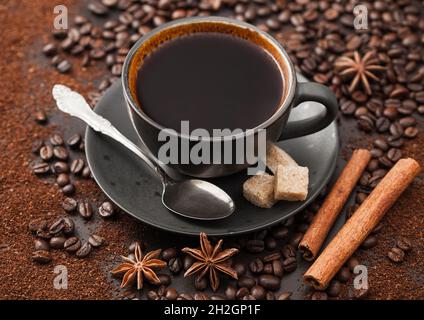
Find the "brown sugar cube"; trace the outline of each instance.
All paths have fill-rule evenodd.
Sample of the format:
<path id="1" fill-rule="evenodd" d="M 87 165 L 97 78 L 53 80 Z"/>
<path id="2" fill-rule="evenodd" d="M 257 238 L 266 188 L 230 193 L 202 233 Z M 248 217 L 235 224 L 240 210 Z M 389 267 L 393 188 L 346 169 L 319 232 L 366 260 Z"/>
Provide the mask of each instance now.
<path id="1" fill-rule="evenodd" d="M 302 201 L 306 199 L 308 191 L 309 178 L 308 175 L 309 171 L 307 167 L 293 166 L 287 166 L 279 165 L 275 177 L 274 196 L 276 200 L 298 201 Z"/>
<path id="2" fill-rule="evenodd" d="M 274 198 L 274 193 L 275 177 L 266 173 L 260 173 L 250 178 L 244 182 L 243 187 L 243 194 L 246 199 L 253 204 L 259 207 L 264 208 L 270 208 L 277 202 Z"/>
<path id="3" fill-rule="evenodd" d="M 287 153 L 283 150 L 274 144 L 273 145 L 272 143 L 267 145 L 266 160 L 266 165 L 274 175 L 275 175 L 277 171 L 277 167 L 280 165 L 287 166 L 297 166 L 297 164 L 295 160 Z"/>

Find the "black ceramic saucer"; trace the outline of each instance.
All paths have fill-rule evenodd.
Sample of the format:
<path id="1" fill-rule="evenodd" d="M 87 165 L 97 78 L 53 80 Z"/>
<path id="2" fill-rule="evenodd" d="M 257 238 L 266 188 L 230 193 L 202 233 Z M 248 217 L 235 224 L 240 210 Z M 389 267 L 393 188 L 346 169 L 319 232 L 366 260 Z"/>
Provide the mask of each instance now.
<path id="1" fill-rule="evenodd" d="M 86 132 L 86 150 L 87 160 L 95 180 L 106 195 L 120 207 L 131 215 L 143 222 L 156 227 L 173 232 L 191 235 L 198 235 L 201 230 L 209 235 L 234 235 L 250 232 L 273 225 L 302 210 L 316 197 L 329 180 L 335 168 L 339 149 L 339 141 L 337 127 L 334 121 L 329 127 L 315 134 L 277 143 L 285 150 L 301 165 L 309 167 L 310 177 L 309 195 L 305 202 L 280 202 L 270 209 L 263 209 L 256 207 L 245 200 L 242 195 L 242 184 L 248 177 L 245 172 L 222 178 L 210 180 L 226 191 L 233 199 L 236 205 L 236 212 L 228 218 L 216 221 L 200 221 L 184 218 L 176 215 L 167 210 L 162 204 L 161 197 L 162 186 L 160 182 L 139 159 L 124 147 L 107 137 L 88 128 Z M 135 143 L 141 145 L 129 118 L 124 100 L 120 81 L 117 81 L 104 95 L 95 108 L 96 112 L 106 118 L 126 136 Z M 317 103 L 307 102 L 292 110 L 291 118 L 299 118 L 309 116 L 321 108 Z"/>

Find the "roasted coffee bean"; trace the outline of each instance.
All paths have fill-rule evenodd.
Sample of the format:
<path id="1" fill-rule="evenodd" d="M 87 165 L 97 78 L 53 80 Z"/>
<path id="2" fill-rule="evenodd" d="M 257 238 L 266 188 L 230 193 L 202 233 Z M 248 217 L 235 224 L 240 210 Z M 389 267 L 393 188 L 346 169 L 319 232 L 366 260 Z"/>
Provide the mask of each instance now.
<path id="1" fill-rule="evenodd" d="M 278 290 L 280 288 L 281 280 L 281 279 L 273 275 L 260 275 L 258 279 L 258 284 L 260 285 L 267 290 L 274 291 Z"/>
<path id="2" fill-rule="evenodd" d="M 244 276 L 246 275 L 242 276 L 237 280 L 237 286 L 240 287 L 245 287 L 249 289 L 253 287 L 256 283 L 255 279 L 249 276 Z"/>
<path id="3" fill-rule="evenodd" d="M 262 286 L 256 285 L 251 288 L 250 293 L 256 300 L 261 300 L 265 299 L 266 295 L 266 291 Z"/>
<path id="4" fill-rule="evenodd" d="M 366 132 L 371 132 L 374 128 L 374 123 L 370 117 L 365 115 L 364 116 L 360 116 L 357 123 L 358 124 L 358 128 Z"/>
<path id="5" fill-rule="evenodd" d="M 354 114 L 356 110 L 356 106 L 355 102 L 348 100 L 344 101 L 346 102 L 341 103 L 340 108 L 341 112 L 345 115 L 352 115 Z"/>
<path id="6" fill-rule="evenodd" d="M 399 148 L 404 145 L 404 140 L 401 138 L 394 137 L 390 137 L 389 136 L 388 141 L 389 146 L 397 148 Z"/>
<path id="7" fill-rule="evenodd" d="M 331 297 L 336 297 L 340 294 L 341 290 L 341 283 L 337 280 L 332 280 L 330 283 L 328 288 L 327 289 L 327 294 Z"/>
<path id="8" fill-rule="evenodd" d="M 367 187 L 369 184 L 369 179 L 371 178 L 371 174 L 367 171 L 363 173 L 359 181 L 359 184 L 363 187 Z"/>
<path id="9" fill-rule="evenodd" d="M 274 250 L 276 249 L 278 244 L 277 240 L 273 237 L 269 237 L 269 236 L 264 239 L 266 249 L 269 250 Z"/>
<path id="10" fill-rule="evenodd" d="M 173 258 L 176 258 L 178 253 L 176 249 L 177 248 L 168 248 L 164 250 L 163 250 L 161 254 L 163 260 L 168 262 L 169 261 Z"/>
<path id="11" fill-rule="evenodd" d="M 66 73 L 70 71 L 72 67 L 71 63 L 67 60 L 62 60 L 57 66 L 57 70 L 61 73 Z"/>
<path id="12" fill-rule="evenodd" d="M 273 270 L 272 265 L 271 263 L 267 263 L 263 265 L 265 266 L 264 267 L 262 273 L 265 274 L 273 274 Z"/>
<path id="13" fill-rule="evenodd" d="M 289 231 L 287 227 L 283 226 L 279 226 L 279 227 L 272 229 L 271 232 L 272 236 L 276 239 L 279 240 L 287 238 Z"/>
<path id="14" fill-rule="evenodd" d="M 326 292 L 320 291 L 316 291 L 312 294 L 311 299 L 312 300 L 328 300 L 328 296 Z"/>
<path id="15" fill-rule="evenodd" d="M 373 141 L 374 146 L 382 150 L 383 151 L 387 151 L 389 148 L 389 146 L 387 142 L 384 138 L 378 138 Z"/>
<path id="16" fill-rule="evenodd" d="M 295 248 L 291 245 L 284 245 L 281 251 L 283 257 L 287 259 L 288 258 L 292 257 L 296 257 L 296 252 L 297 252 Z"/>
<path id="17" fill-rule="evenodd" d="M 412 243 L 411 242 L 408 238 L 404 237 L 399 237 L 396 241 L 396 246 L 402 250 L 406 252 L 407 252 L 411 251 L 412 247 Z"/>
<path id="18" fill-rule="evenodd" d="M 112 216 L 114 213 L 114 209 L 112 203 L 108 201 L 104 201 L 98 209 L 99 215 L 104 218 L 108 218 Z"/>
<path id="19" fill-rule="evenodd" d="M 36 163 L 32 168 L 34 174 L 38 175 L 42 175 L 46 174 L 50 172 L 50 166 L 49 164 L 44 162 L 39 162 L 41 163 Z"/>
<path id="20" fill-rule="evenodd" d="M 386 168 L 390 168 L 393 167 L 394 164 L 393 163 L 387 156 L 383 156 L 378 159 L 378 163 L 382 166 Z"/>
<path id="21" fill-rule="evenodd" d="M 275 252 L 275 253 L 270 254 L 262 258 L 264 259 L 261 259 L 265 262 L 270 262 L 274 260 L 280 259 L 281 258 L 281 254 L 279 252 Z"/>
<path id="22" fill-rule="evenodd" d="M 161 291 L 161 295 L 157 294 L 159 293 L 153 290 L 151 290 L 147 292 L 147 296 L 148 300 L 160 300 L 164 299 L 163 294 Z"/>
<path id="23" fill-rule="evenodd" d="M 356 195 L 355 199 L 356 203 L 361 204 L 364 202 L 367 197 L 367 194 L 360 192 L 359 191 Z"/>
<path id="24" fill-rule="evenodd" d="M 32 253 L 32 260 L 37 263 L 42 264 L 46 264 L 51 262 L 52 260 L 52 258 L 49 252 L 44 250 L 39 250 Z"/>
<path id="25" fill-rule="evenodd" d="M 83 258 L 87 257 L 90 253 L 92 249 L 92 247 L 90 243 L 86 242 L 76 251 L 76 256 L 79 258 Z"/>
<path id="26" fill-rule="evenodd" d="M 284 270 L 284 271 L 289 272 L 293 272 L 297 267 L 297 261 L 295 257 L 288 257 L 283 261 L 282 266 Z"/>
<path id="27" fill-rule="evenodd" d="M 416 119 L 412 117 L 404 117 L 399 120 L 399 124 L 404 128 L 411 127 L 415 126 L 417 123 Z"/>
<path id="28" fill-rule="evenodd" d="M 73 149 L 78 147 L 82 140 L 82 138 L 80 134 L 77 133 L 73 135 L 67 140 L 67 144 L 70 148 L 74 148 Z"/>
<path id="29" fill-rule="evenodd" d="M 214 301 L 217 301 L 226 300 L 226 298 L 224 296 L 216 294 L 213 295 L 209 298 Z"/>
<path id="30" fill-rule="evenodd" d="M 381 117 L 377 119 L 375 124 L 376 126 L 377 131 L 381 133 L 385 132 L 388 130 L 389 130 L 390 125 L 390 121 L 389 119 L 384 117 Z"/>
<path id="31" fill-rule="evenodd" d="M 52 249 L 63 249 L 64 244 L 67 239 L 63 236 L 55 236 L 50 239 L 49 244 Z"/>
<path id="32" fill-rule="evenodd" d="M 224 293 L 226 297 L 228 300 L 232 300 L 236 299 L 236 295 L 237 291 L 234 286 L 230 285 L 228 285 L 227 288 L 226 288 Z"/>
<path id="33" fill-rule="evenodd" d="M 390 126 L 390 133 L 393 137 L 398 138 L 402 136 L 404 128 L 398 123 L 392 123 Z"/>
<path id="34" fill-rule="evenodd" d="M 53 149 L 53 153 L 56 158 L 60 160 L 67 160 L 69 156 L 67 149 L 61 146 L 55 146 Z"/>
<path id="35" fill-rule="evenodd" d="M 69 252 L 74 252 L 80 249 L 81 247 L 81 242 L 79 238 L 75 237 L 71 237 L 67 239 L 64 244 L 64 249 Z"/>
<path id="36" fill-rule="evenodd" d="M 183 269 L 186 271 L 192 266 L 195 261 L 194 258 L 189 255 L 186 255 L 183 260 Z"/>
<path id="37" fill-rule="evenodd" d="M 233 267 L 233 268 L 236 272 L 238 276 L 239 277 L 245 274 L 246 272 L 246 266 L 244 264 L 240 263 L 236 263 Z"/>
<path id="38" fill-rule="evenodd" d="M 294 234 L 293 235 L 290 240 L 289 243 L 291 245 L 296 248 L 297 248 L 299 244 L 303 237 L 303 233 L 298 232 Z"/>
<path id="39" fill-rule="evenodd" d="M 168 288 L 166 289 L 165 298 L 168 300 L 176 300 L 178 296 L 178 293 L 176 289 L 174 288 Z"/>
<path id="40" fill-rule="evenodd" d="M 393 162 L 395 163 L 402 158 L 402 151 L 400 149 L 396 148 L 392 148 L 388 150 L 387 154 L 387 158 Z"/>
<path id="41" fill-rule="evenodd" d="M 54 43 L 49 43 L 45 45 L 42 50 L 43 54 L 48 57 L 53 56 L 57 51 L 57 49 Z"/>
<path id="42" fill-rule="evenodd" d="M 75 229 L 75 225 L 73 220 L 69 217 L 65 217 L 63 218 L 62 219 L 63 223 L 64 227 L 63 227 L 62 231 L 65 235 L 69 235 L 73 233 Z"/>
<path id="43" fill-rule="evenodd" d="M 88 243 L 93 247 L 98 247 L 102 245 L 104 241 L 103 237 L 93 234 L 92 236 L 91 234 L 88 240 Z"/>
<path id="44" fill-rule="evenodd" d="M 241 287 L 243 288 L 238 289 L 236 293 L 236 299 L 240 300 L 244 298 L 246 296 L 250 294 L 249 289 L 245 287 Z"/>
<path id="45" fill-rule="evenodd" d="M 85 164 L 83 159 L 76 159 L 71 163 L 70 170 L 72 174 L 77 175 L 81 173 L 83 169 Z"/>
<path id="46" fill-rule="evenodd" d="M 339 271 L 337 275 L 337 279 L 342 282 L 344 283 L 350 280 L 351 276 L 351 272 L 350 272 L 349 268 L 345 267 L 342 267 Z"/>
<path id="47" fill-rule="evenodd" d="M 65 221 L 61 218 L 60 218 L 53 223 L 51 225 L 49 228 L 49 230 L 50 234 L 54 235 L 58 234 L 63 231 L 64 227 L 65 227 L 64 222 Z"/>
<path id="48" fill-rule="evenodd" d="M 86 179 L 87 179 L 91 177 L 91 172 L 88 166 L 87 167 L 86 165 L 82 171 L 81 176 Z"/>
<path id="49" fill-rule="evenodd" d="M 53 147 L 50 145 L 46 145 L 48 146 L 43 146 L 40 150 L 40 156 L 42 160 L 47 161 L 51 160 L 53 156 Z"/>
<path id="50" fill-rule="evenodd" d="M 92 206 L 87 202 L 82 202 L 78 204 L 78 212 L 82 218 L 83 217 L 85 219 L 89 219 L 91 218 L 93 213 Z"/>
<path id="51" fill-rule="evenodd" d="M 196 277 L 194 282 L 194 286 L 196 290 L 201 291 L 205 290 L 206 289 L 208 285 L 208 281 L 206 277 Z"/>
<path id="52" fill-rule="evenodd" d="M 246 244 L 246 250 L 251 253 L 259 253 L 263 251 L 264 251 L 264 241 L 262 240 L 254 239 L 250 239 L 252 240 L 248 240 Z"/>
<path id="53" fill-rule="evenodd" d="M 362 106 L 362 107 L 357 108 L 354 115 L 355 115 L 356 118 L 360 118 L 362 116 L 366 116 L 370 113 L 369 112 L 367 108 Z"/>
<path id="54" fill-rule="evenodd" d="M 58 161 L 53 164 L 53 170 L 55 174 L 58 174 L 65 173 L 69 172 L 69 166 L 66 162 L 62 161 Z"/>
<path id="55" fill-rule="evenodd" d="M 67 198 L 66 197 L 62 203 L 62 208 L 67 212 L 72 212 L 76 210 L 78 204 L 76 200 L 72 198 L 68 197 Z"/>
<path id="56" fill-rule="evenodd" d="M 283 266 L 280 260 L 273 260 L 272 263 L 272 270 L 274 275 L 281 278 L 282 277 L 284 272 L 283 271 Z"/>
<path id="57" fill-rule="evenodd" d="M 68 184 L 70 183 L 69 175 L 65 173 L 62 173 L 58 175 L 56 179 L 56 183 L 60 186 L 58 187 L 63 187 Z"/>
<path id="58" fill-rule="evenodd" d="M 369 249 L 377 245 L 377 238 L 375 236 L 369 235 L 361 245 L 362 248 L 365 249 Z"/>
<path id="59" fill-rule="evenodd" d="M 63 187 L 62 188 L 62 193 L 67 196 L 70 196 L 74 194 L 75 192 L 75 188 L 74 184 L 70 183 L 71 184 L 68 184 Z"/>
<path id="60" fill-rule="evenodd" d="M 166 274 L 157 274 L 157 275 L 159 279 L 161 287 L 162 286 L 168 286 L 170 285 L 172 280 L 170 276 Z"/>
<path id="61" fill-rule="evenodd" d="M 171 272 L 175 274 L 177 274 L 181 272 L 183 265 L 182 267 L 182 262 L 180 258 L 176 257 L 178 258 L 171 258 L 168 263 L 168 267 Z"/>
<path id="62" fill-rule="evenodd" d="M 354 272 L 355 267 L 359 265 L 360 264 L 358 259 L 356 257 L 352 257 L 348 260 L 347 265 L 348 267 L 351 272 Z"/>
<path id="63" fill-rule="evenodd" d="M 94 14 L 99 16 L 103 16 L 107 14 L 108 12 L 108 8 L 101 3 L 97 2 L 92 2 L 88 4 L 88 10 Z"/>
<path id="64" fill-rule="evenodd" d="M 398 263 L 402 262 L 404 259 L 405 255 L 404 251 L 396 247 L 392 248 L 390 250 L 387 254 L 388 258 L 393 262 Z"/>
<path id="65" fill-rule="evenodd" d="M 34 242 L 34 247 L 35 251 L 43 250 L 44 251 L 48 251 L 50 249 L 49 242 L 43 239 L 36 239 Z"/>
<path id="66" fill-rule="evenodd" d="M 64 141 L 62 136 L 61 135 L 56 133 L 57 134 L 52 135 L 49 140 L 52 145 L 55 146 L 59 146 L 63 145 Z"/>
<path id="67" fill-rule="evenodd" d="M 181 293 L 177 299 L 178 300 L 192 300 L 194 299 L 193 296 L 189 295 L 191 294 L 182 293 L 182 295 Z"/>
<path id="68" fill-rule="evenodd" d="M 249 265 L 249 268 L 252 273 L 261 273 L 263 270 L 264 265 L 261 259 L 257 258 L 256 259 L 252 261 Z"/>
<path id="69" fill-rule="evenodd" d="M 418 135 L 419 131 L 420 130 L 416 127 L 407 127 L 404 132 L 403 135 L 405 137 L 410 139 L 414 138 Z"/>
<path id="70" fill-rule="evenodd" d="M 276 299 L 279 300 L 290 300 L 290 298 L 292 294 L 291 292 L 282 292 L 284 293 L 280 293 L 277 297 Z"/>
<path id="71" fill-rule="evenodd" d="M 42 111 L 37 111 L 34 116 L 34 120 L 38 123 L 41 124 L 45 124 L 47 122 L 47 118 L 46 114 Z"/>
<path id="72" fill-rule="evenodd" d="M 372 172 L 378 169 L 379 167 L 379 160 L 377 159 L 371 159 L 368 164 L 367 166 L 367 170 Z"/>

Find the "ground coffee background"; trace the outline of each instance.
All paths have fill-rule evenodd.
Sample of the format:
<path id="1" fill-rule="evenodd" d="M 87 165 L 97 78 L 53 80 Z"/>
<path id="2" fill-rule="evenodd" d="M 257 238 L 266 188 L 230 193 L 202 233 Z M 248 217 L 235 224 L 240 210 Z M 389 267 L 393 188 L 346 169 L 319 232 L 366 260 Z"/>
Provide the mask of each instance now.
<path id="1" fill-rule="evenodd" d="M 134 240 L 145 240 L 150 250 L 158 246 L 152 240 L 159 237 L 171 239 L 169 245 L 176 243 L 173 236 L 144 226 L 122 213 L 112 220 L 102 220 L 97 216 L 89 223 L 78 223 L 79 234 L 83 239 L 92 231 L 106 238 L 107 244 L 94 252 L 86 259 L 78 259 L 62 251 L 52 251 L 53 265 L 37 265 L 31 261 L 34 238 L 27 229 L 29 221 L 38 217 L 57 217 L 65 215 L 61 206 L 63 196 L 59 189 L 53 185 L 53 178 L 39 179 L 29 169 L 35 158 L 31 153 L 31 142 L 37 138 L 47 138 L 54 132 L 65 132 L 65 138 L 81 129 L 80 125 L 68 118 L 57 115 L 50 93 L 53 83 L 63 82 L 86 95 L 94 88 L 105 73 L 104 67 L 100 64 L 86 69 L 80 67 L 80 60 L 75 60 L 72 73 L 68 75 L 61 75 L 51 68 L 40 53 L 43 45 L 49 39 L 53 16 L 52 9 L 56 3 L 48 0 L 28 1 L 8 0 L 0 4 L 0 24 L 3 28 L 0 55 L 0 268 L 0 299 L 98 299 L 121 298 L 123 294 L 118 288 L 118 282 L 111 279 L 107 272 L 119 261 L 119 255 L 127 253 L 127 246 Z M 382 230 L 377 234 L 378 245 L 368 251 L 360 251 L 358 257 L 369 267 L 370 279 L 369 299 L 424 299 L 424 182 L 422 173 L 384 218 Z M 346 160 L 354 147 L 370 147 L 370 137 L 357 130 L 354 120 L 341 118 L 340 127 L 343 148 L 340 157 Z M 402 264 L 396 266 L 385 257 L 398 236 L 406 236 L 413 242 L 413 249 Z M 93 181 L 77 180 L 78 197 L 90 200 L 95 205 L 99 205 L 105 198 Z M 54 276 L 53 266 L 60 264 L 67 266 L 69 271 L 69 290 L 55 290 L 52 285 Z M 424 159 L 423 143 L 424 139 L 421 133 L 418 138 L 407 143 L 404 153 L 417 159 L 422 163 Z M 44 110 L 52 120 L 47 126 L 41 126 L 32 119 L 37 110 Z M 84 1 L 80 2 L 61 0 L 60 4 L 68 5 L 71 17 L 74 12 L 81 12 Z M 172 283 L 179 289 L 184 286 L 187 292 L 193 291 L 191 284 L 193 279 Z M 197 240 L 178 236 L 176 240 L 182 246 L 196 244 Z M 420 133 L 423 128 L 423 118 L 418 116 Z M 284 277 L 281 285 L 284 290 Z"/>

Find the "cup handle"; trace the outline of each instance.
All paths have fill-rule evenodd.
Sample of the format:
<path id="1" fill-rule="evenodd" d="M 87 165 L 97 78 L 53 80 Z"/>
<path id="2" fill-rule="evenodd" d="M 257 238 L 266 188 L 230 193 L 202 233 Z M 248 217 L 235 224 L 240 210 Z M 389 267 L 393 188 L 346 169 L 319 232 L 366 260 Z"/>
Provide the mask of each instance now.
<path id="1" fill-rule="evenodd" d="M 280 140 L 284 140 L 303 136 L 311 134 L 321 130 L 328 126 L 336 117 L 338 110 L 338 106 L 336 97 L 332 90 L 325 86 L 318 83 L 310 82 L 298 82 L 297 85 L 295 96 L 293 103 L 294 107 L 296 107 L 301 103 L 307 101 L 315 101 L 324 105 L 326 109 L 318 114 L 309 118 L 296 121 L 289 121 L 283 131 L 279 139 Z"/>

